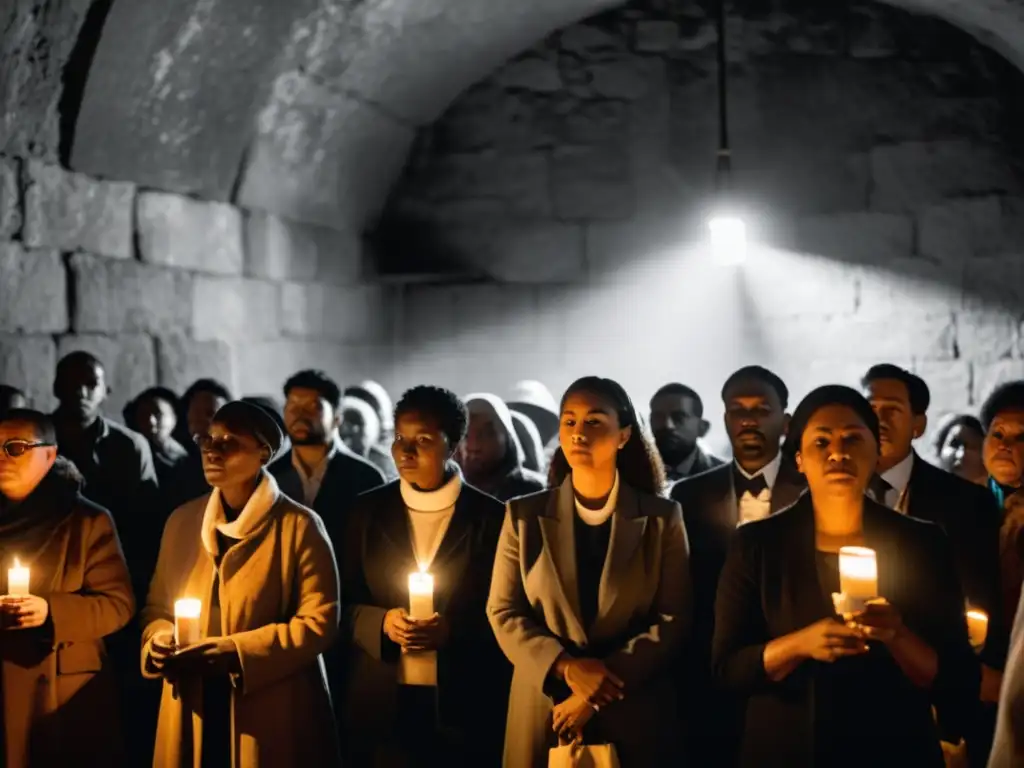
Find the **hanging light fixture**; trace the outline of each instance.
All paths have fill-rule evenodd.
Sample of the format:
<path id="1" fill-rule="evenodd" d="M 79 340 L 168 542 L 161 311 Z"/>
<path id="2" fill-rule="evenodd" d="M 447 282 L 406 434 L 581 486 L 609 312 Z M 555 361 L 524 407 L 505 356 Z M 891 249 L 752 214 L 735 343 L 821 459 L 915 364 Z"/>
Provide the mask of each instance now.
<path id="1" fill-rule="evenodd" d="M 715 183 L 716 205 L 708 221 L 712 254 L 715 261 L 722 264 L 738 264 L 744 261 L 746 253 L 746 224 L 737 212 L 728 210 L 729 196 L 731 192 L 731 175 L 732 169 L 728 127 L 726 31 L 726 0 L 718 0 L 717 17 L 717 59 L 719 138 L 716 163 Z"/>

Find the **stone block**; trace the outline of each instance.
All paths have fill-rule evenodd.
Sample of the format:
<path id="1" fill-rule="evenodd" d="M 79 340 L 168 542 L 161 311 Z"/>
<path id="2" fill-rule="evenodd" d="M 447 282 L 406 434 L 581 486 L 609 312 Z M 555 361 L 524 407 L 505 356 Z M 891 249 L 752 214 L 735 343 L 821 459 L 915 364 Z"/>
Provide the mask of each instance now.
<path id="1" fill-rule="evenodd" d="M 138 194 L 137 221 L 141 261 L 157 265 L 224 275 L 237 275 L 242 273 L 244 263 L 241 212 L 231 205 L 199 201 L 173 194 L 160 192 L 145 192 Z"/>
<path id="2" fill-rule="evenodd" d="M 156 341 L 158 383 L 182 394 L 193 382 L 200 378 L 213 378 L 226 384 L 233 392 L 237 391 L 237 382 L 234 372 L 232 347 L 225 341 L 198 341 L 182 334 L 170 333 L 157 336 Z"/>
<path id="3" fill-rule="evenodd" d="M 512 61 L 496 73 L 493 78 L 501 88 L 524 90 L 542 93 L 557 93 L 563 86 L 560 73 L 556 63 L 548 59 L 531 56 Z"/>
<path id="4" fill-rule="evenodd" d="M 630 158 L 621 146 L 606 145 L 590 147 L 567 147 L 556 149 L 552 154 L 551 176 L 552 194 L 555 216 L 561 220 L 600 220 L 629 218 L 634 212 L 636 201 L 631 175 Z"/>
<path id="5" fill-rule="evenodd" d="M 851 264 L 884 265 L 910 256 L 913 249 L 913 223 L 909 217 L 897 215 L 861 212 L 807 217 L 799 220 L 796 225 L 796 243 L 798 248 L 804 252 L 827 258 L 838 259 Z"/>
<path id="6" fill-rule="evenodd" d="M 605 222 L 591 222 L 586 225 L 586 263 L 589 277 L 609 276 L 618 281 L 626 274 L 639 280 L 645 277 L 656 281 L 660 278 L 652 272 L 679 260 L 680 244 L 692 241 L 692 234 L 678 216 L 664 217 L 651 215 L 646 211 L 640 211 L 637 216 L 627 221 Z"/>
<path id="7" fill-rule="evenodd" d="M 935 416 L 939 411 L 952 412 L 968 410 L 971 399 L 974 363 L 964 360 L 936 361 L 920 360 L 915 362 L 912 371 L 927 382 L 931 395 L 931 404 L 928 415 Z"/>
<path id="8" fill-rule="evenodd" d="M 558 115 L 556 129 L 559 140 L 570 145 L 614 145 L 620 142 L 627 136 L 630 129 L 630 114 L 629 107 L 625 102 L 605 100 L 574 100 L 566 104 L 567 108 Z"/>
<path id="9" fill-rule="evenodd" d="M 66 271 L 59 253 L 54 250 L 26 250 L 18 243 L 0 241 L 0 331 L 14 331 L 28 333 L 58 333 L 68 330 L 68 299 Z"/>
<path id="10" fill-rule="evenodd" d="M 131 183 L 100 181 L 82 174 L 69 172 L 57 166 L 30 160 L 27 166 L 27 187 L 25 193 L 25 217 L 23 239 L 30 247 L 49 247 L 65 251 L 82 250 L 106 256 L 127 259 L 133 256 L 132 228 L 135 185 Z"/>
<path id="11" fill-rule="evenodd" d="M 71 255 L 69 264 L 74 282 L 74 312 L 71 325 L 76 333 L 188 333 L 192 319 L 193 274 L 179 270 L 153 266 L 133 260 L 110 260 L 83 253 Z"/>
<path id="12" fill-rule="evenodd" d="M 1024 305 L 1024 251 L 996 256 L 977 258 L 966 262 L 964 305 L 967 309 L 980 309 L 1001 307 L 1018 313 Z"/>
<path id="13" fill-rule="evenodd" d="M 252 341 L 277 338 L 280 334 L 280 293 L 278 284 L 252 279 L 211 276 L 195 276 L 193 289 L 192 318 L 193 338 L 200 341 L 222 340 L 229 341 Z"/>
<path id="14" fill-rule="evenodd" d="M 975 363 L 974 368 L 972 403 L 976 406 L 980 406 L 997 385 L 1010 381 L 1024 379 L 1024 360 L 1004 360 L 988 363 Z"/>
<path id="15" fill-rule="evenodd" d="M 624 52 L 625 47 L 623 38 L 619 35 L 595 25 L 581 23 L 568 27 L 561 31 L 559 38 L 560 47 L 562 51 L 582 58 L 593 59 L 603 59 L 615 56 Z"/>
<path id="16" fill-rule="evenodd" d="M 978 195 L 1001 192 L 1015 192 L 1021 188 L 1021 177 L 1005 155 L 991 148 L 964 140 L 949 140 L 930 142 L 910 142 L 874 148 L 871 152 L 872 189 L 871 208 L 882 211 L 912 211 L 924 205 L 952 197 Z"/>
<path id="17" fill-rule="evenodd" d="M 317 276 L 319 255 L 316 238 L 313 232 L 321 228 L 291 222 L 271 214 L 252 212 L 245 214 L 245 272 L 247 276 L 271 280 L 312 280 Z"/>
<path id="18" fill-rule="evenodd" d="M 999 197 L 993 196 L 947 200 L 925 208 L 918 214 L 918 251 L 925 258 L 948 264 L 960 264 L 976 255 L 988 254 L 999 244 L 1002 225 L 1002 205 Z"/>
<path id="19" fill-rule="evenodd" d="M 22 205 L 19 179 L 20 171 L 20 162 L 15 158 L 0 156 L 0 238 L 13 238 L 20 232 L 22 225 Z"/>
<path id="20" fill-rule="evenodd" d="M 908 363 L 915 359 L 940 361 L 953 359 L 955 351 L 955 327 L 952 315 L 924 316 L 914 315 L 908 316 L 894 311 L 881 318 L 838 316 L 815 318 L 812 322 L 805 317 L 778 320 L 772 324 L 768 342 L 779 355 L 795 356 L 805 361 L 835 359 L 846 359 L 850 361 L 863 361 L 868 364 L 884 361 Z"/>
<path id="21" fill-rule="evenodd" d="M 781 250 L 750 245 L 746 262 L 741 268 L 742 297 L 746 310 L 755 317 L 768 321 L 780 318 L 803 316 L 808 317 L 852 314 L 857 309 L 858 289 L 855 268 L 840 261 Z M 723 271 L 723 267 L 711 265 L 704 268 L 713 271 Z M 699 284 L 706 281 L 695 275 L 694 280 Z M 699 301 L 699 294 L 693 298 Z"/>
<path id="22" fill-rule="evenodd" d="M 1018 314 L 1009 311 L 989 310 L 960 312 L 957 316 L 957 343 L 961 358 L 985 362 L 989 362 L 1013 356 L 1021 342 L 1021 330 Z"/>
<path id="23" fill-rule="evenodd" d="M 56 352 L 56 345 L 52 336 L 28 335 L 16 335 L 0 333 L 0 382 L 22 389 L 28 396 L 31 407 L 48 412 L 56 405 L 52 393 L 52 385 L 57 361 Z"/>
<path id="24" fill-rule="evenodd" d="M 317 338 L 323 336 L 325 287 L 319 284 L 285 283 L 281 285 L 281 329 L 284 335 L 300 337 Z"/>
<path id="25" fill-rule="evenodd" d="M 634 26 L 634 49 L 639 52 L 646 53 L 663 53 L 673 50 L 680 41 L 680 30 L 678 22 L 667 20 L 639 20 Z"/>
<path id="26" fill-rule="evenodd" d="M 587 67 L 590 88 L 596 97 L 632 101 L 642 99 L 649 93 L 653 83 L 661 82 L 664 77 L 665 62 L 659 58 L 622 57 L 612 61 L 592 63 Z"/>
<path id="27" fill-rule="evenodd" d="M 838 213 L 863 210 L 866 206 L 869 192 L 869 172 L 867 155 L 863 153 L 848 153 L 829 148 L 817 149 L 796 144 L 769 151 L 761 151 L 756 145 L 736 152 L 736 164 L 743 169 L 743 193 L 755 200 L 770 200 L 773 211 L 797 216 Z"/>
<path id="28" fill-rule="evenodd" d="M 455 262 L 501 282 L 526 282 L 530 283 L 567 282 L 580 279 L 584 272 L 584 237 L 582 227 L 569 224 L 548 223 L 515 225 L 506 223 L 488 227 L 470 227 L 452 228 L 446 232 L 446 243 Z"/>
<path id="29" fill-rule="evenodd" d="M 238 345 L 234 349 L 236 376 L 240 384 L 240 394 L 280 393 L 282 385 L 289 375 L 304 368 L 320 368 L 343 385 L 354 383 L 366 378 L 383 378 L 382 374 L 389 373 L 392 352 L 388 346 L 331 344 L 320 341 L 309 341 L 292 340 L 260 341 Z M 424 379 L 417 375 L 417 379 L 421 384 Z"/>
<path id="30" fill-rule="evenodd" d="M 858 266 L 854 271 L 859 287 L 858 312 L 868 317 L 882 318 L 894 312 L 907 316 L 947 314 L 958 310 L 962 302 L 963 288 L 963 264 L 938 264 L 919 258 L 894 258 L 877 266 Z"/>
<path id="31" fill-rule="evenodd" d="M 366 248 L 362 237 L 358 233 L 331 229 L 325 230 L 321 229 L 317 238 L 318 252 L 318 266 L 317 281 L 332 285 L 346 285 L 356 283 L 368 273 Z"/>
<path id="32" fill-rule="evenodd" d="M 348 344 L 377 344 L 390 339 L 393 327 L 393 318 L 390 309 L 397 305 L 398 299 L 397 291 L 392 292 L 377 285 L 364 284 L 340 286 L 325 286 L 323 297 L 322 335 L 327 339 Z"/>
<path id="33" fill-rule="evenodd" d="M 559 119 L 565 110 L 567 101 L 564 93 L 555 97 L 528 91 L 507 91 L 490 82 L 485 82 L 464 93 L 431 128 L 433 151 L 443 153 L 468 153 L 490 150 L 506 152 L 520 152 L 552 146 L 556 139 Z"/>
<path id="34" fill-rule="evenodd" d="M 57 352 L 58 360 L 71 352 L 81 350 L 90 352 L 100 360 L 106 372 L 106 381 L 112 392 L 103 406 L 104 413 L 117 421 L 121 421 L 123 407 L 129 400 L 145 389 L 156 384 L 156 374 L 157 370 L 155 346 L 151 337 L 138 334 L 124 334 L 113 336 L 97 334 L 64 335 L 58 339 Z"/>

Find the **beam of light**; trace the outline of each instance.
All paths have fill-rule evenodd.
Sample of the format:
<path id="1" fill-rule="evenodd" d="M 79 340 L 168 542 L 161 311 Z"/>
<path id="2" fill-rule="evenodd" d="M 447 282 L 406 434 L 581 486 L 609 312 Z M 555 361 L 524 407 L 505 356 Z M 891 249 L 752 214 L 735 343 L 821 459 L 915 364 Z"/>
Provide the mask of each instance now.
<path id="1" fill-rule="evenodd" d="M 746 258 L 747 246 L 747 231 L 745 222 L 736 215 L 714 215 L 708 221 L 710 236 L 712 257 L 715 263 L 725 266 L 743 264 Z"/>

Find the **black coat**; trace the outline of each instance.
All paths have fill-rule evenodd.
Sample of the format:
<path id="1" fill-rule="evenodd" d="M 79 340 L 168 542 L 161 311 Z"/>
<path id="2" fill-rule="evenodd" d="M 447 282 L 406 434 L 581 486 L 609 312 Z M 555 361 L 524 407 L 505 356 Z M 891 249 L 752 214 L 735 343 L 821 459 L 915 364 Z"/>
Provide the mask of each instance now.
<path id="1" fill-rule="evenodd" d="M 930 692 L 913 686 L 881 644 L 874 644 L 869 654 L 828 664 L 807 660 L 781 682 L 771 682 L 765 674 L 763 655 L 766 643 L 835 614 L 821 585 L 817 563 L 813 504 L 809 493 L 791 508 L 769 518 L 743 526 L 736 532 L 718 587 L 712 666 L 717 682 L 747 699 L 739 765 L 829 768 L 836 765 L 908 766 L 941 768 L 944 764 L 932 710 L 933 701 L 941 715 L 956 719 L 977 693 L 978 671 L 967 636 L 963 598 L 948 539 L 938 526 L 901 515 L 865 498 L 864 511 L 864 544 L 877 552 L 879 591 L 898 609 L 906 626 L 939 653 L 939 672 Z M 826 705 L 830 683 L 838 700 L 851 701 L 856 717 L 827 726 L 832 710 Z M 818 750 L 833 748 L 826 760 Z"/>
<path id="2" fill-rule="evenodd" d="M 361 496 L 349 511 L 344 551 L 340 559 L 342 578 L 342 651 L 344 658 L 337 708 L 351 765 L 404 764 L 400 757 L 393 764 L 386 755 L 407 755 L 398 724 L 400 687 L 396 680 L 400 648 L 383 634 L 383 620 L 388 609 L 409 606 L 408 575 L 417 569 L 411 540 L 410 523 L 398 480 Z M 453 765 L 499 766 L 512 668 L 498 647 L 485 612 L 497 543 L 504 517 L 503 504 L 463 482 L 451 521 L 430 569 L 434 579 L 434 607 L 450 624 L 448 644 L 438 652 L 438 680 L 436 704 L 446 761 Z M 441 756 L 421 751 L 414 764 L 433 765 Z"/>
<path id="3" fill-rule="evenodd" d="M 704 473 L 678 482 L 671 490 L 671 498 L 681 505 L 690 546 L 690 563 L 694 594 L 694 622 L 692 636 L 679 667 L 682 721 L 690 764 L 709 768 L 732 765 L 742 712 L 733 697 L 713 686 L 711 675 L 711 645 L 714 628 L 714 608 L 719 576 L 739 521 L 739 510 L 733 487 L 733 462 L 729 462 Z M 783 458 L 771 495 L 770 507 L 773 514 L 793 504 L 807 488 L 804 478 L 790 461 Z"/>

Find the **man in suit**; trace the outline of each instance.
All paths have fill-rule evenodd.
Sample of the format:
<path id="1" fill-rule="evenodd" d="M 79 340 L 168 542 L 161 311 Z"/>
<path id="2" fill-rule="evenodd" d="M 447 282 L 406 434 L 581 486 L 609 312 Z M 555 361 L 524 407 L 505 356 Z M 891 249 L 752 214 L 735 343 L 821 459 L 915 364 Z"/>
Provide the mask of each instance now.
<path id="1" fill-rule="evenodd" d="M 912 448 L 913 440 L 922 436 L 926 429 L 930 390 L 921 378 L 895 365 L 879 364 L 868 369 L 861 382 L 865 394 L 879 418 L 881 431 L 879 461 L 868 494 L 874 500 L 906 515 L 937 523 L 944 529 L 950 541 L 965 596 L 972 607 L 986 611 L 989 617 L 989 629 L 982 660 L 988 669 L 982 674 L 982 693 L 984 698 L 992 700 L 998 695 L 998 676 L 1005 662 L 1008 642 L 1008 625 L 1002 606 L 998 551 L 1000 516 L 994 497 L 987 489 L 946 472 L 921 459 Z M 991 735 L 993 713 L 989 710 L 987 727 L 976 723 L 967 735 L 972 758 L 983 764 Z"/>
<path id="2" fill-rule="evenodd" d="M 783 455 L 780 446 L 788 425 L 788 388 L 776 374 L 759 366 L 748 366 L 733 373 L 723 385 L 722 396 L 725 407 L 725 426 L 733 451 L 733 461 L 677 483 L 671 490 L 671 498 L 680 503 L 691 547 L 691 569 L 694 592 L 694 632 L 682 666 L 681 695 L 691 764 L 710 767 L 733 765 L 742 709 L 731 699 L 712 685 L 710 667 L 710 647 L 713 634 L 715 594 L 728 546 L 738 525 L 763 518 L 794 503 L 807 486 L 791 460 Z"/>
<path id="3" fill-rule="evenodd" d="M 293 448 L 267 468 L 275 477 L 283 493 L 317 512 L 323 519 L 336 552 L 340 552 L 345 513 L 358 494 L 384 484 L 384 476 L 374 465 L 353 453 L 342 444 L 338 436 L 341 413 L 339 408 L 342 396 L 339 386 L 321 370 L 303 370 L 291 377 L 284 385 L 285 402 L 284 421 Z"/>
<path id="4" fill-rule="evenodd" d="M 672 482 L 700 474 L 712 468 L 724 464 L 721 460 L 701 449 L 697 441 L 706 435 L 710 426 L 703 416 L 703 402 L 695 390 L 681 383 L 670 383 L 661 387 L 653 396 L 650 403 L 650 424 L 657 447 L 665 466 L 667 479 Z"/>

